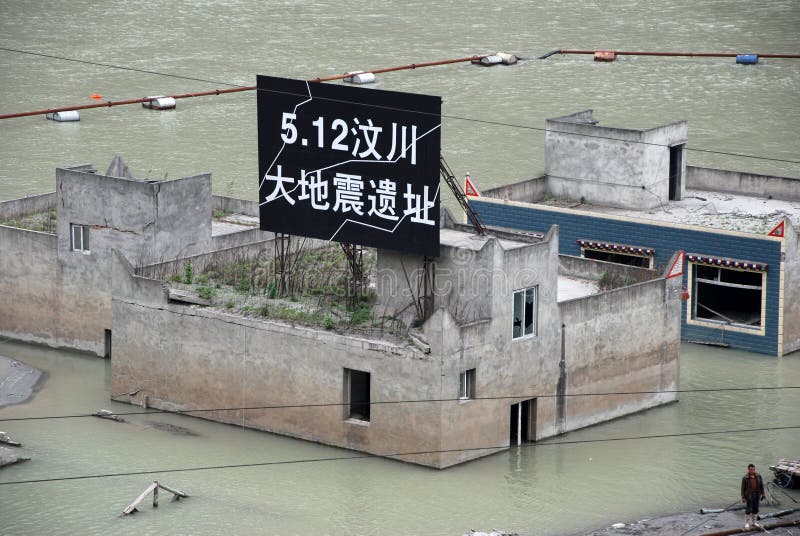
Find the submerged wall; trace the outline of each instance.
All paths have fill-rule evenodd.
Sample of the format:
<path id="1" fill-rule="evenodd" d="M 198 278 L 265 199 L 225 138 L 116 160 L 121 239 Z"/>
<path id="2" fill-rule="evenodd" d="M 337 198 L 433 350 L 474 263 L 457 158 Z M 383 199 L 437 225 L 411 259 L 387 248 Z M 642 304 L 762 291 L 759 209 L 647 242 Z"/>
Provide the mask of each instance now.
<path id="1" fill-rule="evenodd" d="M 104 329 L 110 329 L 110 294 L 103 294 L 108 284 L 108 277 L 97 269 L 97 258 L 76 253 L 79 257 L 69 262 L 59 258 L 56 235 L 0 226 L 0 296 L 0 335 L 26 341 L 87 351 L 100 355 L 104 354 Z M 108 300 L 108 308 L 103 307 L 104 299 Z"/>
<path id="2" fill-rule="evenodd" d="M 680 278 L 668 280 L 661 278 L 574 300 L 559 303 L 564 339 L 562 358 L 565 372 L 565 411 L 562 431 L 569 431 L 677 400 L 677 396 L 673 391 L 678 388 L 680 339 Z M 622 394 L 610 396 L 575 396 L 594 393 L 637 393 L 648 392 L 653 394 Z"/>
<path id="3" fill-rule="evenodd" d="M 167 409 L 222 408 L 299 405 L 318 405 L 311 407 L 201 413 L 197 416 L 382 455 L 423 450 L 439 451 L 440 402 L 372 405 L 370 423 L 350 422 L 345 416 L 344 368 L 371 372 L 371 402 L 406 400 L 437 400 L 441 397 L 440 384 L 429 380 L 440 376 L 440 360 L 413 347 L 315 329 L 235 316 L 206 309 L 169 303 L 160 281 L 133 276 L 123 259 L 116 257 L 114 268 L 114 353 L 111 382 L 111 394 L 136 393 L 116 399 L 138 402 L 146 395 L 149 406 Z M 399 456 L 403 459 L 437 467 L 440 455 Z"/>

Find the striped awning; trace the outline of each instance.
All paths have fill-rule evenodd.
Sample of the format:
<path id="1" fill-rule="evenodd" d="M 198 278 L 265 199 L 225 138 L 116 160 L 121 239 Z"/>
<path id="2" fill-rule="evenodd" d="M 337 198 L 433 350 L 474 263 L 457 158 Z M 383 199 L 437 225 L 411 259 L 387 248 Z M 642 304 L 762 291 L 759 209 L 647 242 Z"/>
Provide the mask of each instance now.
<path id="1" fill-rule="evenodd" d="M 615 252 L 644 256 L 653 256 L 655 253 L 655 249 L 646 247 L 608 242 L 582 239 L 579 239 L 575 242 L 582 247 L 586 247 L 594 249 Z"/>
<path id="2" fill-rule="evenodd" d="M 694 263 L 706 265 L 728 267 L 757 271 L 766 271 L 768 264 L 752 261 L 710 256 L 691 253 L 687 253 L 686 256 L 687 260 Z"/>

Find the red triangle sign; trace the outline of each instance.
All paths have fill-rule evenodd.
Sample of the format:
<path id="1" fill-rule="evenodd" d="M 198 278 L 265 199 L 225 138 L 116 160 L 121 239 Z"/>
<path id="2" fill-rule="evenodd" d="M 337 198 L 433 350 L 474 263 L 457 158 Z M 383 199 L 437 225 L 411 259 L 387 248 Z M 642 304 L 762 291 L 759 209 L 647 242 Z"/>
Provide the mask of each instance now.
<path id="1" fill-rule="evenodd" d="M 782 220 L 779 224 L 774 227 L 768 234 L 768 236 L 781 237 L 782 239 L 785 235 L 785 220 Z"/>
<path id="2" fill-rule="evenodd" d="M 682 276 L 684 271 L 684 261 L 685 253 L 681 250 L 670 268 L 665 278 L 668 279 L 675 277 Z"/>
<path id="3" fill-rule="evenodd" d="M 465 194 L 468 196 L 479 197 L 480 193 L 470 179 L 469 175 L 465 175 Z"/>

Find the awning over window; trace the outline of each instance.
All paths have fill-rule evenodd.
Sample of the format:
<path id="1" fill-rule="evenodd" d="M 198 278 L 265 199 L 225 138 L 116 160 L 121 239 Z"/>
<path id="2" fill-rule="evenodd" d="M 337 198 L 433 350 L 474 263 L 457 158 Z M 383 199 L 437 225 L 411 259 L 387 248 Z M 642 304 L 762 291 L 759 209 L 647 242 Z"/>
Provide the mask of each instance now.
<path id="1" fill-rule="evenodd" d="M 583 239 L 579 239 L 575 242 L 582 247 L 587 247 L 600 250 L 646 256 L 652 256 L 656 253 L 654 249 L 641 246 L 630 245 Z"/>
<path id="2" fill-rule="evenodd" d="M 702 255 L 690 253 L 686 253 L 687 260 L 695 263 L 707 265 L 737 268 L 746 270 L 757 271 L 766 271 L 768 265 L 765 263 L 761 263 L 752 261 Z"/>

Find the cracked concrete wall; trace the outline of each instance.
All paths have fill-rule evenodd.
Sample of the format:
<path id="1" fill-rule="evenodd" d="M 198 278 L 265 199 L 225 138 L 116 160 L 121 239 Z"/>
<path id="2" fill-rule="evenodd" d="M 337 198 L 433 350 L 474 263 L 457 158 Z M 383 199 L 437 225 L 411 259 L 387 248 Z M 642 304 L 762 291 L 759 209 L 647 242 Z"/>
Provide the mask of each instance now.
<path id="1" fill-rule="evenodd" d="M 545 161 L 548 191 L 553 196 L 602 205 L 644 210 L 652 208 L 669 199 L 669 177 L 670 145 L 685 143 L 688 133 L 688 122 L 682 121 L 650 129 L 633 129 L 598 126 L 592 116 L 592 110 L 546 120 Z M 683 178 L 680 198 L 685 190 L 685 158 L 683 158 Z"/>

